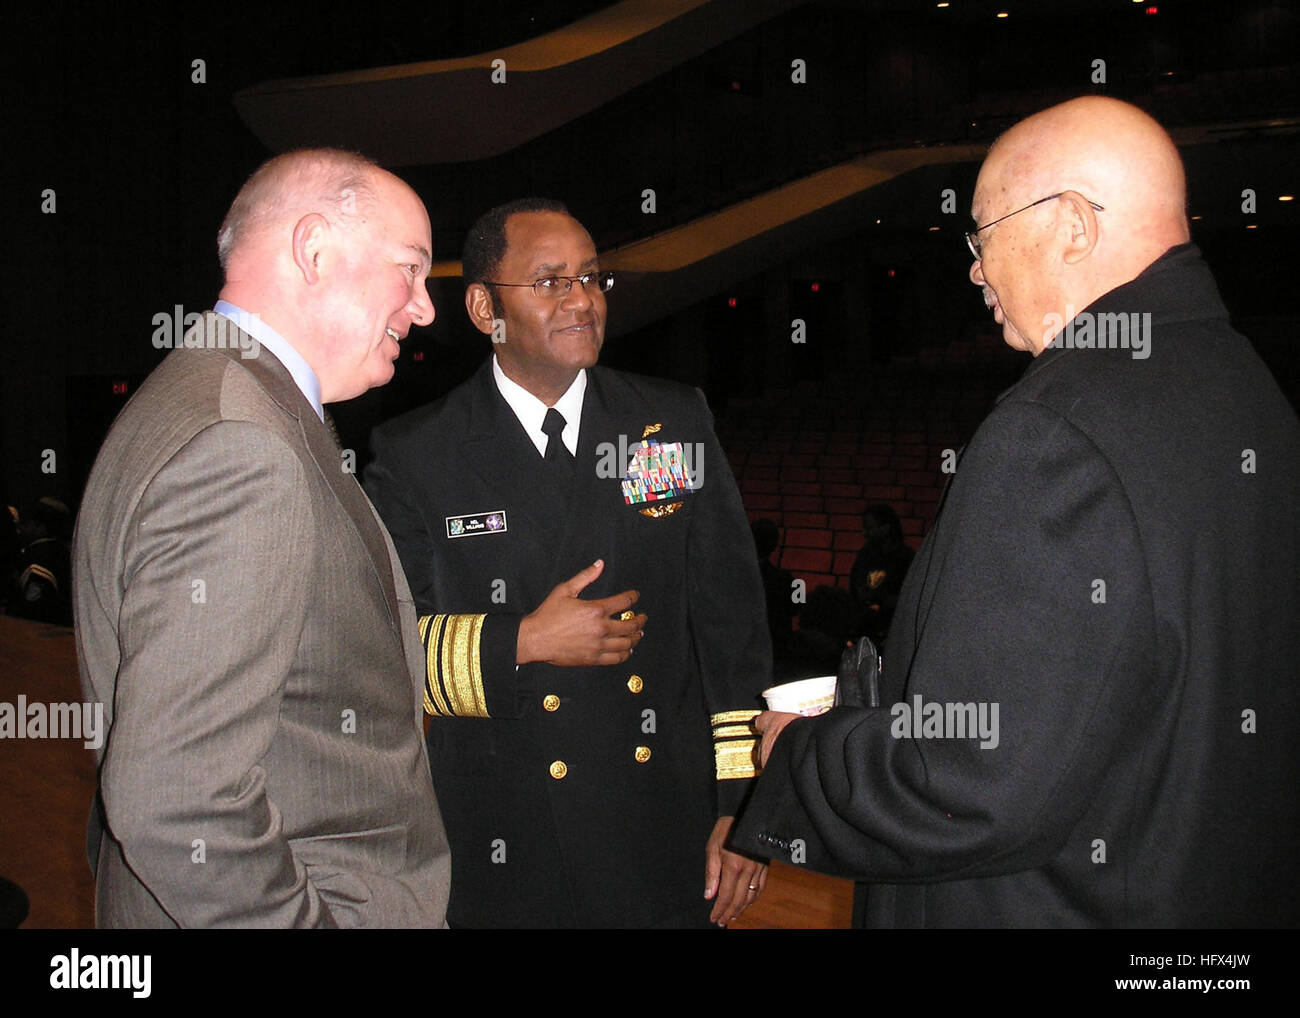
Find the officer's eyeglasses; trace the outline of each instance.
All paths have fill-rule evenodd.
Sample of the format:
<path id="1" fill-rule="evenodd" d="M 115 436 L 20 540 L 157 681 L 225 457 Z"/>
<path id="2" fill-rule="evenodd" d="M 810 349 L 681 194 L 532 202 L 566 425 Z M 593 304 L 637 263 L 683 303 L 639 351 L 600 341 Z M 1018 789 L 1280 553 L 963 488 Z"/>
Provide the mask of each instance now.
<path id="1" fill-rule="evenodd" d="M 609 270 L 588 272 L 575 276 L 547 276 L 530 283 L 513 284 L 487 280 L 482 281 L 491 286 L 528 287 L 540 298 L 559 299 L 569 294 L 575 281 L 585 290 L 592 285 L 601 293 L 608 293 L 614 285 L 614 273 Z"/>

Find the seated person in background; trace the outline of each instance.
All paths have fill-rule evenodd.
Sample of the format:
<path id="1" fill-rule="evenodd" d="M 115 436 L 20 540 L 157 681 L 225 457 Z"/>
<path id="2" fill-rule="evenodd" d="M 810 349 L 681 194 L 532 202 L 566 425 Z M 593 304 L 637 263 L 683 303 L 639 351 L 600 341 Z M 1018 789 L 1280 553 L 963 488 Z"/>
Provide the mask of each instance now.
<path id="1" fill-rule="evenodd" d="M 906 574 L 914 556 L 912 549 L 904 542 L 899 517 L 890 505 L 881 504 L 868 507 L 862 517 L 864 544 L 855 561 L 850 574 L 850 591 L 863 612 L 862 632 L 881 646 L 888 630 Z"/>
<path id="2" fill-rule="evenodd" d="M 13 572 L 13 583 L 7 599 L 8 614 L 38 621 L 61 625 L 72 625 L 70 590 L 71 573 L 70 554 L 71 518 L 67 505 L 57 499 L 47 496 L 40 499 L 30 517 L 19 525 L 18 534 L 21 545 Z"/>
<path id="3" fill-rule="evenodd" d="M 772 557 L 779 545 L 779 528 L 772 519 L 762 518 L 751 523 L 751 527 L 766 604 L 768 626 L 772 641 L 774 658 L 779 659 L 787 653 L 793 633 L 793 621 L 799 609 L 793 598 L 794 575 L 772 563 Z"/>
<path id="4" fill-rule="evenodd" d="M 859 637 L 859 611 L 851 594 L 843 588 L 822 584 L 813 590 L 801 612 L 799 628 L 792 637 L 787 654 L 776 666 L 776 682 L 784 682 L 811 677 L 837 674 L 843 651 Z"/>

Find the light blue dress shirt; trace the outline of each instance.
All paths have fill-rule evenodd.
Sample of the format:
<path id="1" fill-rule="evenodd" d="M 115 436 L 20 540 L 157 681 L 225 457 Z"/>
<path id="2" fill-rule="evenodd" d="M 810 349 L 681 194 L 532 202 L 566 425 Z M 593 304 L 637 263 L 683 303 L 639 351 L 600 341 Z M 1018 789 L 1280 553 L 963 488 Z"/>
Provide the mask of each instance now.
<path id="1" fill-rule="evenodd" d="M 243 331 L 255 339 L 275 356 L 289 372 L 299 389 L 323 422 L 324 416 L 319 380 L 307 362 L 296 349 L 273 328 L 261 320 L 259 316 L 223 300 L 219 300 L 214 307 L 214 311 L 230 320 Z"/>

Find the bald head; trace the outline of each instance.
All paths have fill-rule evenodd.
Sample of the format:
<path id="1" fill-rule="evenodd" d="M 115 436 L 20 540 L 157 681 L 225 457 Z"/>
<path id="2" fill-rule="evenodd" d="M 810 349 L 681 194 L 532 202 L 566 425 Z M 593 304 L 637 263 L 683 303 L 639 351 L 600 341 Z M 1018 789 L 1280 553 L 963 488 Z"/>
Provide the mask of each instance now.
<path id="1" fill-rule="evenodd" d="M 391 378 L 400 343 L 413 325 L 429 324 L 435 315 L 425 284 L 432 252 L 431 226 L 422 201 L 406 183 L 361 156 L 335 149 L 295 151 L 272 159 L 251 176 L 237 196 L 217 236 L 225 277 L 220 298 L 257 317 L 298 352 L 316 375 L 323 403 L 351 398 Z"/>
<path id="2" fill-rule="evenodd" d="M 1060 199 L 1044 203 L 979 232 L 983 256 L 971 269 L 971 280 L 984 288 L 986 301 L 999 315 L 1009 344 L 1041 353 L 1044 317 L 1081 310 L 1108 291 L 1133 279 L 1171 247 L 1188 241 L 1185 174 L 1175 145 L 1157 122 L 1136 107 L 1110 98 L 1089 96 L 1051 107 L 1015 125 L 996 141 L 980 171 L 971 213 L 978 224 L 990 223 L 1048 195 L 1065 192 Z"/>
<path id="3" fill-rule="evenodd" d="M 1069 187 L 1104 205 L 1109 214 L 1104 218 L 1108 256 L 1149 264 L 1170 246 L 1188 240 L 1185 175 L 1180 157 L 1168 134 L 1154 119 L 1132 105 L 1104 97 L 1088 96 L 1054 106 L 1015 125 L 997 141 L 986 160 L 981 179 L 988 173 L 991 185 L 1011 193 L 1043 196 Z"/>
<path id="4" fill-rule="evenodd" d="M 232 258 L 240 248 L 257 240 L 271 228 L 295 221 L 307 212 L 332 213 L 340 219 L 355 213 L 358 203 L 374 202 L 371 176 L 378 168 L 373 162 L 358 154 L 332 149 L 312 149 L 285 153 L 266 162 L 247 180 L 237 195 L 218 233 L 218 255 L 223 270 L 229 271 Z"/>

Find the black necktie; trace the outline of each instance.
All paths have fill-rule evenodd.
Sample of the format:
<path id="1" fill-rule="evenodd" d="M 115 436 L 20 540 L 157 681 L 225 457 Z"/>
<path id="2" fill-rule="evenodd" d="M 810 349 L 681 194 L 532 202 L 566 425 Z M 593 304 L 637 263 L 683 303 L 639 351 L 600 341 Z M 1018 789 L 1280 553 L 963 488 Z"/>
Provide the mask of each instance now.
<path id="1" fill-rule="evenodd" d="M 563 442 L 562 433 L 566 423 L 559 411 L 552 407 L 547 410 L 542 426 L 543 432 L 548 436 L 548 440 L 544 457 L 547 463 L 558 465 L 566 470 L 571 470 L 573 463 L 573 457 Z"/>

